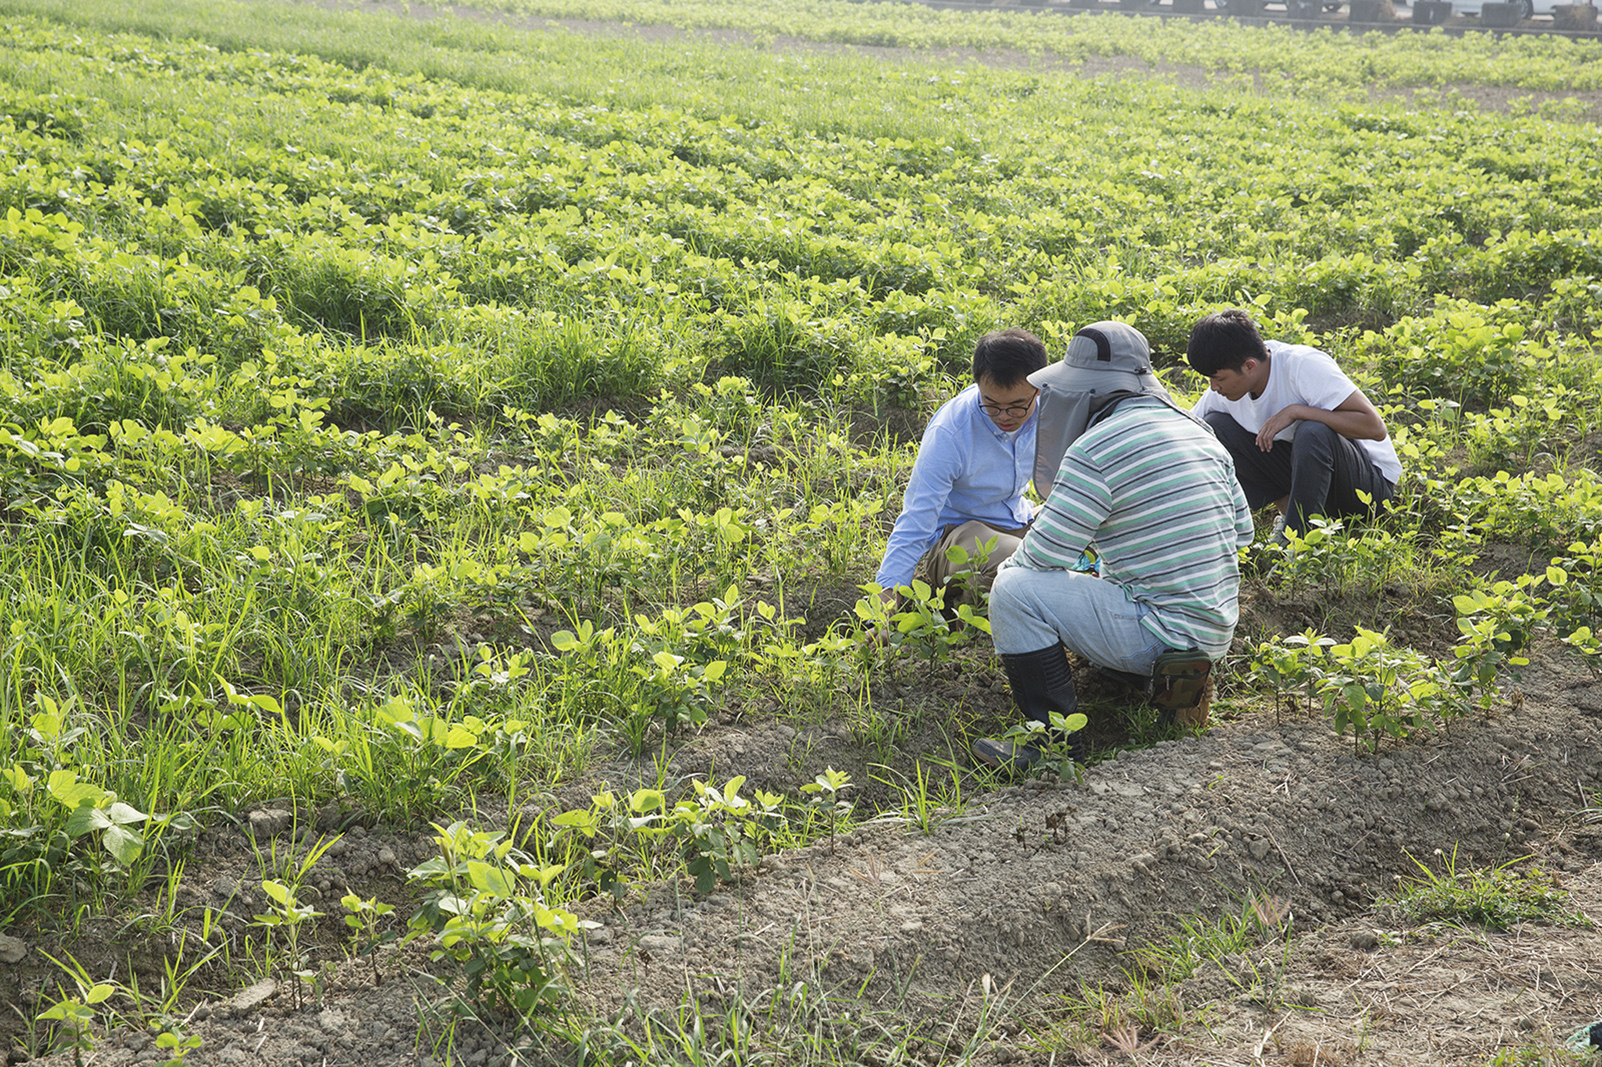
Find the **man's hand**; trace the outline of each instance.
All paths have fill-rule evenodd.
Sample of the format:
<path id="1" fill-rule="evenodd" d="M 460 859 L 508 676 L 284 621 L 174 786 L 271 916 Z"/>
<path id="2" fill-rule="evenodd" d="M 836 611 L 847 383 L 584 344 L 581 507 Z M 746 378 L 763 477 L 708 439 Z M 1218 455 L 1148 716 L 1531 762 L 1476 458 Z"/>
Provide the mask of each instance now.
<path id="1" fill-rule="evenodd" d="M 1303 405 L 1288 405 L 1266 420 L 1256 436 L 1256 443 L 1261 451 L 1271 452 L 1275 436 L 1295 422 L 1300 421 L 1303 417 L 1295 412 Z"/>
<path id="2" fill-rule="evenodd" d="M 1271 451 L 1275 436 L 1294 422 L 1309 420 L 1322 422 L 1340 435 L 1353 440 L 1384 440 L 1388 433 L 1382 418 L 1361 390 L 1355 390 L 1334 410 L 1325 410 L 1303 404 L 1290 404 L 1266 420 L 1256 437 L 1257 446 L 1264 452 Z"/>
<path id="3" fill-rule="evenodd" d="M 880 603 L 887 618 L 892 617 L 899 612 L 901 598 L 895 589 L 883 589 L 878 594 Z M 870 644 L 879 645 L 884 643 L 889 629 L 889 624 L 881 625 L 870 621 L 862 630 L 863 640 Z"/>

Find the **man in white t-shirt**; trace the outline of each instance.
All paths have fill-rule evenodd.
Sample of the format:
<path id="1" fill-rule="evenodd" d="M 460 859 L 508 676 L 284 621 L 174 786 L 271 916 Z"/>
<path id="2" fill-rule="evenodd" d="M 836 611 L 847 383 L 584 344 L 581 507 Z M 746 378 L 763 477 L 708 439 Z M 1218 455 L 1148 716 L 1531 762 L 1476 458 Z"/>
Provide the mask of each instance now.
<path id="1" fill-rule="evenodd" d="M 1234 459 L 1237 478 L 1253 511 L 1274 503 L 1290 532 L 1305 534 L 1314 515 L 1335 518 L 1369 513 L 1392 498 L 1402 469 L 1384 423 L 1374 406 L 1326 353 L 1308 346 L 1263 340 L 1256 323 L 1241 309 L 1231 309 L 1206 316 L 1193 326 L 1186 355 L 1192 367 L 1209 379 L 1210 387 L 1191 411 L 1206 421 Z"/>

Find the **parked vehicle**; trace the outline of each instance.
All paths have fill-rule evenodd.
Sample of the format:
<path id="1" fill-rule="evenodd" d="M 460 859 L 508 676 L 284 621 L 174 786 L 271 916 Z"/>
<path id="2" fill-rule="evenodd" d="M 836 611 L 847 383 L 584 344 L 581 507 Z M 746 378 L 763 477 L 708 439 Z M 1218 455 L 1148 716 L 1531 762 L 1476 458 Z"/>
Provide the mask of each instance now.
<path id="1" fill-rule="evenodd" d="M 1510 0 L 1523 8 L 1519 19 L 1527 19 L 1539 16 L 1552 17 L 1556 15 L 1556 8 L 1562 6 L 1573 6 L 1575 0 Z M 1481 15 L 1483 4 L 1489 0 L 1453 0 L 1452 7 L 1454 15 L 1477 16 Z"/>

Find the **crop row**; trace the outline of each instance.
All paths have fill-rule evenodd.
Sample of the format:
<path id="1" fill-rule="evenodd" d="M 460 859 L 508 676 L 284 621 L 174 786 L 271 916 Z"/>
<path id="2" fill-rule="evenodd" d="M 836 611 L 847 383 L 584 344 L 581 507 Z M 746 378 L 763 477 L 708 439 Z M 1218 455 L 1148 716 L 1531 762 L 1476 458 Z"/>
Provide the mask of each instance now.
<path id="1" fill-rule="evenodd" d="M 1529 340 L 1562 349 L 1597 326 L 1593 282 L 1602 272 L 1594 129 L 1435 111 L 1422 116 L 1352 107 L 1275 109 L 1237 97 L 1187 97 L 1165 87 L 984 74 L 930 87 L 893 70 L 850 69 L 896 90 L 898 120 L 953 136 L 905 138 L 774 123 L 771 108 L 722 117 L 662 106 L 572 106 L 536 96 L 473 91 L 293 56 L 243 55 L 200 44 L 100 42 L 18 25 L 11 62 L 51 72 L 51 92 L 10 92 L 0 256 L 14 348 L 42 370 L 85 345 L 166 338 L 228 368 L 268 350 L 305 377 L 325 377 L 346 422 L 401 408 L 466 413 L 510 402 L 532 408 L 594 394 L 637 395 L 708 364 L 780 389 L 838 384 L 848 397 L 906 400 L 941 370 L 958 373 L 976 334 L 1012 320 L 1059 334 L 1064 324 L 1107 315 L 1135 320 L 1171 360 L 1197 311 L 1251 292 L 1308 312 L 1316 323 L 1404 323 L 1409 349 L 1448 330 L 1438 297 L 1484 306 L 1535 289 Z M 880 122 L 836 99 L 843 126 Z M 148 137 L 153 93 L 171 123 Z M 1478 402 L 1506 397 L 1494 380 L 1467 394 Z M 1115 142 L 1121 153 L 1081 154 L 1077 146 Z M 478 353 L 441 367 L 440 350 Z M 982 118 L 964 101 L 982 95 L 990 106 Z M 1384 359 L 1389 331 L 1370 345 Z"/>
<path id="2" fill-rule="evenodd" d="M 530 17 L 609 21 L 687 31 L 737 30 L 762 49 L 779 40 L 899 48 L 930 53 L 957 49 L 1009 53 L 1076 64 L 1095 57 L 1129 56 L 1149 64 L 1195 67 L 1227 82 L 1251 71 L 1277 96 L 1366 95 L 1371 87 L 1435 87 L 1449 91 L 1464 85 L 1506 86 L 1534 90 L 1596 90 L 1598 42 L 1542 36 L 1448 35 L 1439 29 L 1426 33 L 1348 33 L 1343 26 L 1310 31 L 1282 26 L 1241 26 L 1229 19 L 1203 22 L 1063 14 L 1002 7 L 991 10 L 940 10 L 915 4 L 865 4 L 844 0 L 792 0 L 783 4 L 750 5 L 727 0 L 471 0 L 450 6 L 497 14 L 522 24 Z M 502 87 L 527 75 L 522 62 L 526 49 L 468 21 L 443 20 L 403 33 L 351 33 L 340 16 L 316 12 L 258 16 L 248 30 L 240 30 L 236 6 L 165 4 L 133 16 L 118 6 L 91 2 L 75 5 L 72 23 L 92 28 L 210 35 L 238 50 L 256 47 L 293 52 L 318 52 L 360 69 L 375 62 L 474 85 Z M 61 0 L 6 0 L 0 12 L 55 15 Z M 611 49 L 606 43 L 584 38 L 572 47 L 598 58 Z M 683 56 L 637 58 L 647 64 L 687 69 Z M 712 74 L 710 82 L 722 96 L 734 79 Z"/>

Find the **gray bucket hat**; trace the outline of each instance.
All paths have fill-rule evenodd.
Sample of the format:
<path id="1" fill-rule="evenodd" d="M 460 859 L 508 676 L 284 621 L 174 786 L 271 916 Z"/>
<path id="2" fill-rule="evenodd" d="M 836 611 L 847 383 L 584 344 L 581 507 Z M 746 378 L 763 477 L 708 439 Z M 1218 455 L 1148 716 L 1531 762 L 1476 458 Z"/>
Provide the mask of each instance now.
<path id="1" fill-rule="evenodd" d="M 1151 369 L 1149 344 L 1143 334 L 1131 326 L 1117 321 L 1101 321 L 1082 328 L 1071 340 L 1063 359 L 1029 375 L 1027 380 L 1040 390 L 1037 417 L 1035 464 L 1033 474 L 1036 491 L 1045 495 L 1053 484 L 1067 449 L 1087 429 L 1093 415 L 1112 394 L 1139 394 L 1159 396 L 1173 406 L 1170 396 Z"/>

